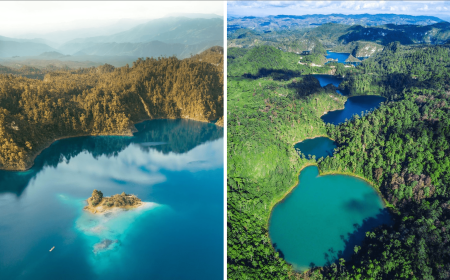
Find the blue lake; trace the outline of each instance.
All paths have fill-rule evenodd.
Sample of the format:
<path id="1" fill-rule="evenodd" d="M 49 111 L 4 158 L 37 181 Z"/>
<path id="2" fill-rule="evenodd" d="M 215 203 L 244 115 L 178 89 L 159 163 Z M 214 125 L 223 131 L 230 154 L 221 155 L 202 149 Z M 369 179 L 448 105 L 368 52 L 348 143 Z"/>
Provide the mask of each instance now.
<path id="1" fill-rule="evenodd" d="M 337 59 L 339 60 L 336 62 L 343 63 L 344 63 L 347 58 L 349 57 L 350 53 L 340 53 L 332 52 L 327 50 L 326 52 L 327 52 L 326 58 Z"/>
<path id="2" fill-rule="evenodd" d="M 348 98 L 345 104 L 345 108 L 342 110 L 331 111 L 321 117 L 324 122 L 333 124 L 337 125 L 351 119 L 355 114 L 361 117 L 363 112 L 365 115 L 367 110 L 369 112 L 377 108 L 387 99 L 380 96 L 367 95 L 365 96 L 356 96 Z"/>
<path id="3" fill-rule="evenodd" d="M 318 137 L 311 139 L 307 139 L 294 145 L 294 148 L 298 149 L 309 159 L 309 155 L 313 156 L 317 159 L 322 157 L 333 156 L 334 150 L 337 146 L 334 141 L 326 137 Z"/>
<path id="4" fill-rule="evenodd" d="M 383 201 L 374 189 L 364 181 L 355 177 L 343 175 L 333 175 L 319 176 L 317 167 L 311 166 L 302 170 L 299 176 L 299 184 L 285 199 L 274 207 L 269 224 L 269 233 L 273 246 L 288 263 L 292 264 L 297 271 L 304 271 L 312 267 L 329 265 L 342 257 L 348 259 L 354 252 L 354 247 L 361 244 L 366 232 L 382 224 L 392 225 L 392 220 L 388 211 L 384 208 Z"/>
<path id="5" fill-rule="evenodd" d="M 302 271 L 319 266 L 327 266 L 335 262 L 340 258 L 349 259 L 354 252 L 354 247 L 361 244 L 365 237 L 365 233 L 383 224 L 391 225 L 393 221 L 380 196 L 367 182 L 356 177 L 344 175 L 332 175 L 320 176 L 317 167 L 311 166 L 302 170 L 299 176 L 299 184 L 284 200 L 275 206 L 272 212 L 269 225 L 269 233 L 273 246 L 288 263 L 292 264 L 295 270 Z M 364 113 L 380 106 L 386 99 L 380 96 L 355 96 L 347 99 L 344 110 L 331 111 L 321 117 L 324 122 L 337 125 L 350 119 L 356 114 L 360 116 Z M 294 147 L 307 157 L 314 155 L 316 159 L 333 155 L 334 150 L 337 146 L 335 142 L 326 137 L 318 137 L 297 143 Z M 331 83 L 337 87 L 342 79 L 338 79 L 332 76 L 322 75 L 315 75 L 322 87 Z"/>
<path id="6" fill-rule="evenodd" d="M 316 74 L 311 76 L 315 77 L 319 82 L 321 87 L 323 87 L 329 84 L 333 84 L 334 86 L 338 87 L 340 83 L 341 83 L 343 79 L 335 76 L 330 75 L 326 75 Z M 340 93 L 339 90 L 338 93 Z"/>
<path id="7" fill-rule="evenodd" d="M 135 125 L 138 130 L 133 137 L 117 136 L 79 137 L 57 141 L 39 155 L 31 169 L 23 172 L 0 171 L 0 279 L 206 279 L 223 279 L 223 146 L 223 129 L 212 124 L 186 120 L 152 120 Z M 100 190 L 107 196 L 124 192 L 134 194 L 147 203 L 146 207 L 128 211 L 121 211 L 105 215 L 92 215 L 81 209 L 94 189 Z"/>

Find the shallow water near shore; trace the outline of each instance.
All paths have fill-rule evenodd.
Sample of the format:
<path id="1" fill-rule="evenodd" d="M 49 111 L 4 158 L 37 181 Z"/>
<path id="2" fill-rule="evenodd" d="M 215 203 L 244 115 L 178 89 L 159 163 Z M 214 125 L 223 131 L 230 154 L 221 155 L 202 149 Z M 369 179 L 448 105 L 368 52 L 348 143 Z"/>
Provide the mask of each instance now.
<path id="1" fill-rule="evenodd" d="M 360 245 L 365 236 L 366 232 L 382 224 L 390 225 L 392 221 L 389 213 L 384 207 L 382 199 L 370 185 L 361 179 L 345 175 L 331 175 L 319 176 L 317 167 L 309 166 L 302 170 L 299 176 L 299 185 L 281 202 L 274 207 L 269 224 L 269 233 L 273 246 L 288 263 L 292 264 L 297 271 L 304 271 L 312 267 L 329 265 L 342 257 L 347 259 L 353 254 L 355 245 Z"/>
<path id="2" fill-rule="evenodd" d="M 223 129 L 212 124 L 186 120 L 153 120 L 136 125 L 138 131 L 133 137 L 119 136 L 81 137 L 61 140 L 54 143 L 37 157 L 34 166 L 25 172 L 0 171 L 0 270 L 0 279 L 128 279 L 133 278 L 156 279 L 223 279 Z M 100 190 L 107 196 L 123 192 L 137 195 L 147 206 L 135 209 L 98 215 L 83 210 L 86 201 L 94 189 Z"/>

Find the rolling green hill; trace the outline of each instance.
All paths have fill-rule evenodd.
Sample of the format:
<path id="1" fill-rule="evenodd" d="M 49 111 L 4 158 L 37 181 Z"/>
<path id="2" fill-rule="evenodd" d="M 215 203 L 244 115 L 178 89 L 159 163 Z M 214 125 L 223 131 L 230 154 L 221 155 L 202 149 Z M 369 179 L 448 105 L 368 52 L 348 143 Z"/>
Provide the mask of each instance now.
<path id="1" fill-rule="evenodd" d="M 285 52 L 270 46 L 260 46 L 249 49 L 235 48 L 228 48 L 227 67 L 228 76 L 253 76 L 254 78 L 264 76 L 270 76 L 275 79 L 289 79 L 296 76 L 317 73 L 331 73 L 332 70 L 331 65 L 322 65 L 326 60 L 322 54 L 313 54 L 305 56 L 300 56 L 290 52 Z M 310 66 L 314 63 L 321 66 Z"/>

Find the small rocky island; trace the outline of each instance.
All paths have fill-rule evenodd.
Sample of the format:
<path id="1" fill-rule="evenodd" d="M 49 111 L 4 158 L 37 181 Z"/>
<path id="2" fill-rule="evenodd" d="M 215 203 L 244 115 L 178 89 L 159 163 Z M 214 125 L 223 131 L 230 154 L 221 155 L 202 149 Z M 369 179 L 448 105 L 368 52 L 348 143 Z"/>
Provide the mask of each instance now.
<path id="1" fill-rule="evenodd" d="M 134 195 L 127 194 L 123 191 L 122 194 L 117 194 L 110 197 L 104 197 L 102 191 L 94 190 L 91 197 L 87 199 L 88 205 L 84 207 L 84 209 L 94 214 L 99 214 L 111 211 L 117 209 L 124 209 L 126 210 L 136 208 L 145 204 L 142 201 Z"/>

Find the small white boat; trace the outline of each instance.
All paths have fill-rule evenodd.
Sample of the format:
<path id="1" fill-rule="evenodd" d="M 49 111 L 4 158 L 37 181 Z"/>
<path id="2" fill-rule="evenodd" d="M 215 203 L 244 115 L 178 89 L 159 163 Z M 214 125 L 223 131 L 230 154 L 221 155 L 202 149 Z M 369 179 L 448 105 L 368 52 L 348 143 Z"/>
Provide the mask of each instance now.
<path id="1" fill-rule="evenodd" d="M 54 246 L 48 251 L 52 252 L 55 248 L 55 246 Z"/>

